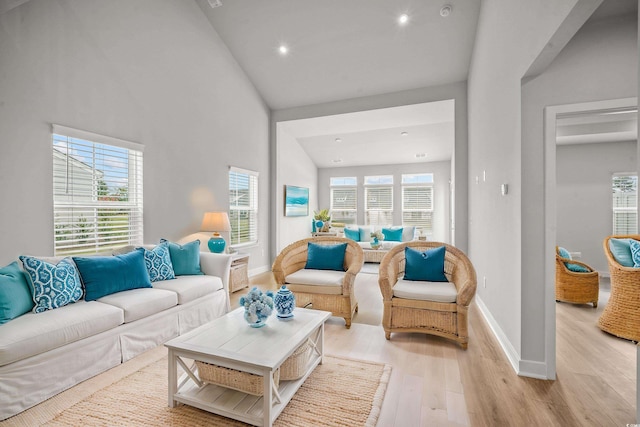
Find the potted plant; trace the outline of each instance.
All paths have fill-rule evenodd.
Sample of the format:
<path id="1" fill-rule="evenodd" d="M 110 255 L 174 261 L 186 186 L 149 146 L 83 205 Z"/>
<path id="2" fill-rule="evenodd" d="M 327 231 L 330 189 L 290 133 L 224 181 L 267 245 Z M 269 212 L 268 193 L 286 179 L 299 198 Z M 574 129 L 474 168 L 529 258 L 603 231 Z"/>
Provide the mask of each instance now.
<path id="1" fill-rule="evenodd" d="M 314 211 L 314 223 L 318 232 L 329 232 L 330 222 L 331 218 L 328 209 L 323 209 L 319 211 Z"/>

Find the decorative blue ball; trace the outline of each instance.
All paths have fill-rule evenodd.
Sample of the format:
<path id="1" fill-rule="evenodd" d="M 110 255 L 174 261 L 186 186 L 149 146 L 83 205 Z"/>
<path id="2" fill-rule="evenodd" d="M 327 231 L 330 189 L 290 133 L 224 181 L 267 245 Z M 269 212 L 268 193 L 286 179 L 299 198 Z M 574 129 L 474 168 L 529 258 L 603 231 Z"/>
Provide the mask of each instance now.
<path id="1" fill-rule="evenodd" d="M 274 305 L 276 309 L 278 318 L 284 320 L 290 319 L 294 316 L 293 312 L 295 307 L 295 296 L 284 284 L 274 296 Z"/>

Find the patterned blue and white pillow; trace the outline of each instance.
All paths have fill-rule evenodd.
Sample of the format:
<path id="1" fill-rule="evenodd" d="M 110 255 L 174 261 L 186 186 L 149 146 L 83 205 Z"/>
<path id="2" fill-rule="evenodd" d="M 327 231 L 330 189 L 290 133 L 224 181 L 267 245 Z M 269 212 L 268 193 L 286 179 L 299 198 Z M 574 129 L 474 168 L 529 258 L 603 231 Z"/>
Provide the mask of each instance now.
<path id="1" fill-rule="evenodd" d="M 640 268 L 640 242 L 636 241 L 637 240 L 630 239 L 630 244 L 631 254 L 633 262 L 633 267 L 638 268 Z"/>
<path id="2" fill-rule="evenodd" d="M 159 244 L 152 249 L 151 250 L 145 249 L 144 254 L 144 259 L 146 267 L 148 271 L 151 282 L 175 279 L 175 275 L 170 256 L 168 243 L 164 242 Z"/>
<path id="3" fill-rule="evenodd" d="M 25 256 L 20 256 L 24 269 L 27 273 L 30 279 L 33 292 L 33 298 L 35 305 L 32 311 L 35 313 L 39 313 L 61 307 L 77 301 L 81 299 L 83 295 L 83 291 L 81 281 L 76 267 L 71 258 L 64 258 L 56 265 L 47 262 L 37 258 Z"/>

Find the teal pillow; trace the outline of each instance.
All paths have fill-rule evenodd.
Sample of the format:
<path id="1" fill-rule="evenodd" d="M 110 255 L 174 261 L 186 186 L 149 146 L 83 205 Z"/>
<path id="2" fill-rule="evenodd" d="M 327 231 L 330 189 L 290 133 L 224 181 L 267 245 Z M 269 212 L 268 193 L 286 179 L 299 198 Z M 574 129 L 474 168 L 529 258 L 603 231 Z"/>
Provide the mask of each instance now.
<path id="1" fill-rule="evenodd" d="M 634 265 L 631 252 L 630 243 L 632 239 L 624 238 L 626 239 L 609 238 L 609 248 L 615 260 L 621 265 L 627 267 L 633 267 Z"/>
<path id="2" fill-rule="evenodd" d="M 589 272 L 592 271 L 583 266 L 578 264 L 565 262 L 565 266 L 571 271 L 576 272 Z M 563 258 L 571 260 L 572 259 L 571 255 L 566 249 L 562 247 L 558 247 L 558 254 Z"/>
<path id="3" fill-rule="evenodd" d="M 144 248 L 144 259 L 147 270 L 149 274 L 150 281 L 153 282 L 175 279 L 174 270 L 170 256 L 168 243 L 162 242 L 150 250 Z"/>
<path id="4" fill-rule="evenodd" d="M 640 268 L 640 242 L 637 241 L 631 238 L 630 243 L 630 247 L 633 263 L 633 267 L 638 268 Z"/>
<path id="5" fill-rule="evenodd" d="M 71 258 L 65 258 L 55 265 L 33 257 L 23 256 L 18 257 L 23 262 L 23 267 L 29 276 L 34 303 L 33 312 L 39 313 L 61 307 L 77 301 L 82 297 L 83 293 L 81 281 L 76 268 Z"/>
<path id="6" fill-rule="evenodd" d="M 405 247 L 405 272 L 404 279 L 412 281 L 446 282 L 448 281 L 444 273 L 444 265 L 446 250 L 444 246 L 424 251 L 420 251 L 409 247 Z"/>
<path id="7" fill-rule="evenodd" d="M 305 269 L 329 270 L 344 271 L 344 260 L 347 244 L 348 243 L 343 243 L 331 245 L 325 245 L 308 242 L 307 259 Z"/>
<path id="8" fill-rule="evenodd" d="M 104 296 L 122 291 L 139 288 L 152 288 L 150 278 L 145 264 L 143 248 L 138 248 L 133 251 L 125 254 L 112 256 L 78 257 L 73 258 L 80 272 L 85 288 L 85 300 L 89 301 L 96 300 Z"/>
<path id="9" fill-rule="evenodd" d="M 394 241 L 398 242 L 402 241 L 402 235 L 403 229 L 404 228 L 401 227 L 397 228 L 382 228 L 382 232 L 385 241 Z"/>
<path id="10" fill-rule="evenodd" d="M 347 238 L 353 240 L 357 242 L 360 241 L 360 233 L 359 229 L 353 229 L 345 228 L 344 231 L 345 238 Z"/>
<path id="11" fill-rule="evenodd" d="M 7 266 L 0 269 L 0 324 L 5 323 L 32 310 L 34 306 L 26 275 L 20 268 L 16 260 Z"/>
<path id="12" fill-rule="evenodd" d="M 169 250 L 174 272 L 176 276 L 185 275 L 203 275 L 200 266 L 200 240 L 196 240 L 182 245 L 172 242 L 170 242 L 165 239 L 160 239 L 161 243 L 165 242 L 169 245 Z"/>

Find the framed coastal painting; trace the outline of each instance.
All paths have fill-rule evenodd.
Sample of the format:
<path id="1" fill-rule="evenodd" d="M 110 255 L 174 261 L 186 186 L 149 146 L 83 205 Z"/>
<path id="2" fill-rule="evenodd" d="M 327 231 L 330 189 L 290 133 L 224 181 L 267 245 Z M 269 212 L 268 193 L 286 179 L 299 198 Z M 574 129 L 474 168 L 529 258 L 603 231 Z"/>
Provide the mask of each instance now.
<path id="1" fill-rule="evenodd" d="M 285 216 L 308 216 L 309 212 L 309 188 L 287 185 L 285 185 Z"/>

